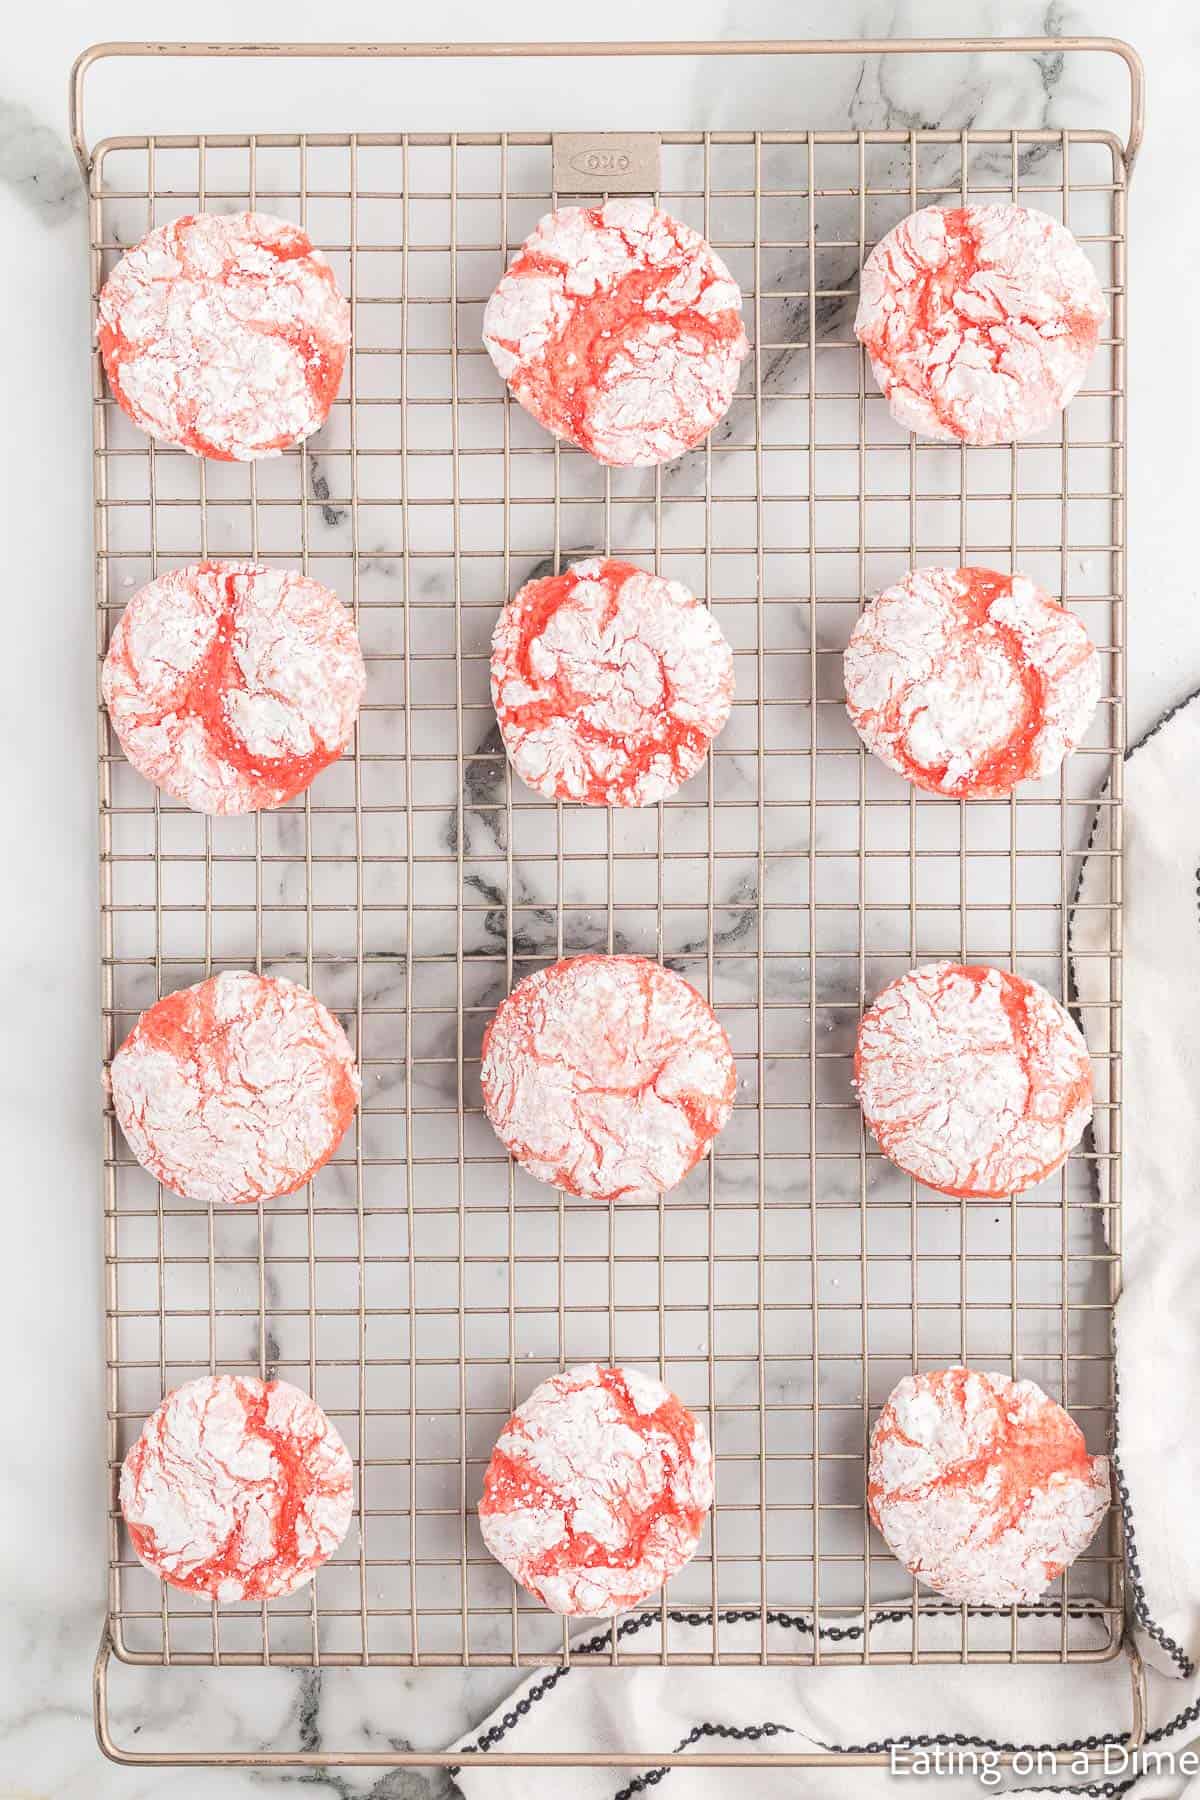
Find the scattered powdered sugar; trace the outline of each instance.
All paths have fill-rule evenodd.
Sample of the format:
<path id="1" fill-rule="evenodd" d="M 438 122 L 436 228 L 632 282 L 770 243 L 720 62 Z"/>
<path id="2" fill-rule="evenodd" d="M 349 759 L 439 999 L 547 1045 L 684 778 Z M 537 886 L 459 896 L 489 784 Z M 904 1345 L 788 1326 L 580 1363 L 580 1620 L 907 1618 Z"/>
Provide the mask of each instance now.
<path id="1" fill-rule="evenodd" d="M 179 218 L 152 231 L 124 256 L 100 292 L 98 335 L 105 370 L 115 398 L 133 421 L 152 436 L 207 458 L 244 461 L 277 454 L 315 432 L 326 419 L 340 383 L 350 338 L 350 308 L 338 290 L 328 261 L 299 226 L 261 212 L 224 215 L 205 213 Z"/>
<path id="2" fill-rule="evenodd" d="M 191 1381 L 166 1396 L 123 1461 L 120 1484 L 121 1507 L 137 1557 L 155 1574 L 177 1587 L 223 1601 L 258 1600 L 287 1595 L 306 1582 L 346 1536 L 353 1512 L 353 1464 L 344 1443 L 316 1402 L 290 1383 L 213 1374 Z"/>
<path id="3" fill-rule="evenodd" d="M 1091 1541 L 1111 1502 L 1108 1461 L 1088 1454 L 1083 1433 L 1067 1413 L 1031 1381 L 1011 1382 L 1001 1375 L 958 1368 L 902 1379 L 885 1405 L 871 1437 L 867 1500 L 871 1517 L 899 1561 L 919 1579 L 954 1602 L 998 1606 L 1034 1601 Z"/>
<path id="4" fill-rule="evenodd" d="M 484 1034 L 482 1061 L 483 1102 L 489 1121 L 516 1160 L 537 1178 L 579 1196 L 605 1200 L 646 1197 L 675 1186 L 702 1157 L 731 1114 L 737 1075 L 726 1035 L 705 1001 L 684 979 L 657 963 L 637 956 L 585 955 L 562 961 L 523 980 L 501 1004 Z"/>
<path id="5" fill-rule="evenodd" d="M 361 1085 L 343 1028 L 313 994 L 288 980 L 235 970 L 166 996 L 143 1014 L 112 1060 L 109 1085 L 117 1118 L 138 1162 L 172 1191 L 190 1200 L 229 1204 L 255 1203 L 295 1192 L 330 1158 L 341 1140 L 357 1106 Z"/>
<path id="6" fill-rule="evenodd" d="M 485 1475 L 479 1514 L 484 1544 L 511 1574 L 555 1613 L 604 1616 L 636 1605 L 684 1566 L 696 1550 L 713 1494 L 711 1449 L 703 1427 L 677 1397 L 655 1379 L 636 1370 L 589 1365 L 550 1377 L 517 1409 L 500 1436 Z"/>
<path id="7" fill-rule="evenodd" d="M 155 784 L 201 813 L 231 814 L 277 806 L 301 791 L 347 746 L 365 686 L 365 669 L 352 617 L 331 591 L 299 573 L 249 564 L 210 562 L 169 571 L 135 594 L 118 620 L 103 667 L 102 692 L 115 730 L 130 763 Z"/>
<path id="8" fill-rule="evenodd" d="M 604 806 L 647 807 L 672 793 L 701 766 L 709 744 L 729 719 L 734 683 L 732 652 L 717 622 L 684 586 L 616 560 L 590 559 L 573 565 L 563 574 L 527 583 L 501 612 L 492 640 L 491 691 L 504 743 L 516 771 L 530 787 L 548 797 Z"/>
<path id="9" fill-rule="evenodd" d="M 853 1073 L 865 1119 L 888 1159 L 933 1189 L 961 1197 L 992 1197 L 1023 1191 L 1054 1172 L 1078 1142 L 1093 1111 L 1091 1070 L 1084 1038 L 1065 1008 L 1038 984 L 998 969 L 941 962 L 912 970 L 883 990 L 860 1023 Z"/>
<path id="10" fill-rule="evenodd" d="M 742 323 L 740 290 L 722 260 L 698 233 L 643 199 L 614 199 L 598 207 L 569 206 L 545 216 L 524 244 L 486 306 L 482 338 L 494 364 L 516 398 L 547 430 L 580 446 L 602 463 L 618 466 L 654 465 L 674 458 L 701 441 L 729 408 L 748 346 Z"/>
<path id="11" fill-rule="evenodd" d="M 948 208 L 926 207 L 906 217 L 873 248 L 863 267 L 855 329 L 870 357 L 873 374 L 900 426 L 928 437 L 985 445 L 1011 442 L 1047 426 L 1078 391 L 1108 311 L 1096 273 L 1070 231 L 1047 215 L 1007 203 Z"/>
<path id="12" fill-rule="evenodd" d="M 956 797 L 1008 795 L 1017 782 L 1050 776 L 1085 734 L 1100 696 L 1100 659 L 1080 621 L 1024 577 L 978 568 L 917 568 L 872 600 L 854 627 L 843 661 L 848 714 L 862 741 L 891 768 L 923 789 Z"/>

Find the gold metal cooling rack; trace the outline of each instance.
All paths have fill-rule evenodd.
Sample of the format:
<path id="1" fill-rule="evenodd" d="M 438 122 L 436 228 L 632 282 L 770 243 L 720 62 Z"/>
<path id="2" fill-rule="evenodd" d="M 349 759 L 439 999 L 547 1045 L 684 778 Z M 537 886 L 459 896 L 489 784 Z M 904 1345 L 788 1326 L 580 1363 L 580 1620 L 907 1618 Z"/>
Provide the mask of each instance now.
<path id="1" fill-rule="evenodd" d="M 1143 125 L 1141 68 L 1129 47 L 1105 40 L 525 45 L 98 45 L 73 72 L 72 133 L 89 188 L 92 298 L 126 246 L 173 215 L 257 207 L 298 220 L 327 252 L 354 310 L 353 359 L 328 426 L 299 450 L 248 467 L 201 462 L 137 433 L 93 373 L 97 656 L 129 594 L 160 569 L 211 554 L 311 568 L 354 608 L 370 674 L 354 750 L 290 806 L 245 818 L 200 818 L 153 791 L 129 769 L 98 710 L 103 1020 L 107 1055 L 154 998 L 221 968 L 250 966 L 299 979 L 340 1014 L 355 1043 L 365 1086 L 360 1120 L 309 1189 L 267 1208 L 214 1211 L 169 1195 L 139 1168 L 105 1115 L 104 1194 L 110 1536 L 108 1615 L 95 1686 L 105 1751 L 126 1762 L 449 1764 L 426 1751 L 139 1752 L 115 1745 L 108 1722 L 108 1660 L 165 1665 L 453 1665 L 1071 1662 L 1117 1655 L 1124 1633 L 1119 1521 L 1040 1606 L 995 1614 L 953 1608 L 918 1590 L 869 1528 L 863 1455 L 875 1411 L 901 1374 L 958 1360 L 1034 1378 L 1070 1408 L 1098 1450 L 1113 1434 L 1111 1320 L 1119 1263 L 1119 1059 L 1113 1050 L 1110 1153 L 1084 1148 L 1047 1184 L 1001 1203 L 949 1202 L 902 1177 L 865 1137 L 849 1081 L 856 1021 L 878 987 L 913 964 L 941 955 L 1014 967 L 1068 998 L 1067 913 L 1101 788 L 1115 812 L 1106 913 L 1112 1042 L 1119 1045 L 1127 180 Z M 87 147 L 82 106 L 87 70 L 104 56 L 397 57 L 856 56 L 1081 49 L 1123 56 L 1133 89 L 1128 140 L 1104 130 L 693 131 L 563 142 L 543 133 L 130 135 Z M 660 470 L 608 470 L 550 439 L 507 398 L 480 344 L 481 307 L 516 245 L 559 199 L 637 188 L 703 231 L 741 281 L 752 351 L 734 407 L 704 447 Z M 480 1112 L 480 1033 L 502 994 L 538 964 L 584 949 L 633 950 L 668 961 L 713 999 L 739 1060 L 738 1108 L 711 1158 L 658 1203 L 600 1207 L 533 1184 L 508 1163 Z M 661 807 L 630 813 L 551 805 L 511 779 L 488 700 L 488 641 L 498 606 L 532 573 L 589 550 L 629 557 L 686 582 L 715 610 L 736 652 L 737 705 L 702 774 Z M 1096 263 L 1112 314 L 1085 388 L 1055 431 L 1014 447 L 971 450 L 915 441 L 893 425 L 851 332 L 859 266 L 881 233 L 918 205 L 988 197 L 1023 201 L 1067 221 Z M 840 704 L 840 654 L 862 599 L 914 564 L 949 559 L 1023 569 L 1079 612 L 1104 655 L 1104 700 L 1092 736 L 1056 781 L 969 806 L 918 795 L 862 752 Z M 624 1634 L 600 1630 L 583 1650 L 485 1554 L 473 1515 L 484 1463 L 508 1412 L 550 1370 L 597 1357 L 653 1368 L 705 1419 L 717 1452 L 717 1502 L 698 1557 Z M 203 1604 L 151 1580 L 124 1539 L 114 1491 L 121 1457 L 166 1389 L 209 1369 L 285 1375 L 317 1396 L 355 1455 L 358 1509 L 349 1540 L 307 1591 L 260 1606 Z M 490 1762 L 570 1762 L 572 1757 L 496 1750 Z M 645 1766 L 644 1753 L 575 1759 Z M 749 1751 L 688 1758 L 752 1764 Z M 839 1759 L 782 1752 L 775 1765 Z"/>

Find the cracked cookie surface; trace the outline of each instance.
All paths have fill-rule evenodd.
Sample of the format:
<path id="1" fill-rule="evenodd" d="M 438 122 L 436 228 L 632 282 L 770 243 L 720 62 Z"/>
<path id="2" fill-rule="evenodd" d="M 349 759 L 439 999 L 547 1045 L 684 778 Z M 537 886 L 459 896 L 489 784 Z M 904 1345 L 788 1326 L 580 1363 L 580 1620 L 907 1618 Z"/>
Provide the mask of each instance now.
<path id="1" fill-rule="evenodd" d="M 495 1447 L 485 1475 L 478 1516 L 486 1546 L 520 1584 L 560 1615 L 606 1615 L 636 1605 L 678 1571 L 694 1555 L 713 1496 L 711 1448 L 702 1424 L 662 1383 L 636 1369 L 588 1365 L 554 1375 L 539 1386 L 510 1418 Z"/>
<path id="2" fill-rule="evenodd" d="M 1038 984 L 996 968 L 940 962 L 911 970 L 883 990 L 860 1022 L 853 1075 L 866 1122 L 891 1162 L 932 1189 L 959 1197 L 998 1197 L 1027 1189 L 1054 1173 L 1080 1139 L 1092 1113 L 1092 1074 L 1084 1037 L 1064 1007 Z"/>
<path id="3" fill-rule="evenodd" d="M 549 798 L 603 806 L 642 807 L 670 796 L 701 767 L 711 742 L 728 720 L 734 689 L 733 654 L 718 624 L 682 583 L 666 580 L 620 560 L 594 558 L 576 563 L 560 575 L 528 582 L 502 611 L 492 639 L 491 690 L 503 741 L 516 772 L 528 786 Z"/>
<path id="4" fill-rule="evenodd" d="M 585 955 L 563 961 L 523 979 L 498 1008 L 485 1033 L 482 1054 L 482 1097 L 489 1121 L 514 1158 L 535 1177 L 581 1197 L 608 1200 L 649 1196 L 677 1185 L 705 1153 L 732 1113 L 737 1074 L 727 1037 L 705 1000 L 682 978 L 654 961 L 634 956 Z"/>
<path id="5" fill-rule="evenodd" d="M 894 418 L 903 428 L 923 436 L 981 446 L 1012 442 L 1048 426 L 1079 389 L 1108 311 L 1096 273 L 1073 234 L 1047 214 L 1010 204 L 982 204 L 953 208 L 926 207 L 905 217 L 872 249 L 863 266 L 855 329 Z"/>
<path id="6" fill-rule="evenodd" d="M 252 564 L 210 561 L 166 572 L 132 597 L 115 627 L 102 670 L 102 695 L 128 761 L 146 778 L 199 813 L 238 814 L 281 805 L 310 785 L 350 742 L 365 684 L 365 669 L 352 617 L 332 592 L 304 575 Z"/>
<path id="7" fill-rule="evenodd" d="M 122 1464 L 119 1500 L 133 1546 L 144 1566 L 175 1587 L 223 1601 L 258 1600 L 287 1595 L 306 1582 L 346 1536 L 353 1510 L 353 1464 L 343 1441 L 315 1401 L 290 1383 L 222 1374 L 198 1378 L 172 1391 L 148 1420 Z"/>
<path id="8" fill-rule="evenodd" d="M 109 1083 L 117 1119 L 137 1160 L 171 1191 L 191 1200 L 234 1205 L 258 1203 L 297 1191 L 335 1152 L 357 1107 L 361 1085 L 349 1043 L 339 1023 L 311 992 L 285 979 L 232 970 L 167 996 L 144 1012 L 112 1060 Z"/>
<path id="9" fill-rule="evenodd" d="M 888 1399 L 872 1432 L 868 1474 L 868 1510 L 895 1556 L 918 1579 L 955 1602 L 1000 1606 L 1035 1601 L 1090 1542 L 1110 1505 L 1108 1460 L 1090 1456 L 1079 1425 L 1035 1384 L 957 1367 L 902 1379 Z"/>
<path id="10" fill-rule="evenodd" d="M 647 466 L 669 461 L 703 440 L 729 408 L 749 348 L 742 322 L 740 290 L 720 257 L 698 233 L 644 199 L 612 199 L 597 207 L 568 206 L 544 216 L 508 268 L 484 310 L 483 340 L 494 365 L 520 404 L 545 428 L 611 466 Z"/>
<path id="11" fill-rule="evenodd" d="M 1019 782 L 1051 776 L 1085 735 L 1101 696 L 1100 658 L 1080 620 L 1022 576 L 967 567 L 915 569 L 869 602 L 853 628 L 843 661 L 847 711 L 860 738 L 886 765 L 922 789 L 956 798 L 1006 796 Z"/>
<path id="12" fill-rule="evenodd" d="M 122 257 L 103 287 L 98 304 L 98 341 L 111 392 L 127 415 L 150 436 L 207 459 L 242 462 L 278 454 L 314 433 L 327 418 L 339 386 L 350 341 L 350 307 L 339 291 L 329 262 L 300 227 L 266 213 L 245 212 L 229 215 L 204 213 L 182 217 L 151 231 Z"/>

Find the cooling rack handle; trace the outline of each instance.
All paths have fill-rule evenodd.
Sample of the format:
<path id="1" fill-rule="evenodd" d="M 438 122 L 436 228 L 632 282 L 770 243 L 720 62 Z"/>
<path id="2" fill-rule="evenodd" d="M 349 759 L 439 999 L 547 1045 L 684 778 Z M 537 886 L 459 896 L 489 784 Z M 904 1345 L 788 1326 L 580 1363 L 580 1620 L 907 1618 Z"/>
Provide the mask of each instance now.
<path id="1" fill-rule="evenodd" d="M 548 43 L 298 43 L 108 42 L 95 44 L 84 50 L 72 66 L 69 89 L 70 140 L 86 186 L 93 161 L 87 141 L 84 112 L 84 91 L 88 72 L 101 59 L 167 57 L 315 59 L 325 58 L 494 59 L 506 58 L 668 56 L 888 56 L 942 54 L 1044 54 L 1103 53 L 1120 57 L 1127 69 L 1130 86 L 1129 127 L 1123 151 L 1126 177 L 1130 174 L 1143 137 L 1145 105 L 1144 68 L 1140 57 L 1129 43 L 1113 37 L 979 37 L 836 40 L 738 40 Z"/>
<path id="2" fill-rule="evenodd" d="M 115 1648 L 106 1619 L 93 1669 L 93 1712 L 97 1742 L 107 1759 L 124 1766 L 157 1767 L 317 1768 L 336 1767 L 377 1768 L 458 1768 L 469 1760 L 483 1767 L 607 1767 L 643 1770 L 648 1766 L 765 1769 L 823 1767 L 833 1770 L 851 1767 L 889 1767 L 888 1752 L 713 1752 L 694 1750 L 688 1753 L 616 1752 L 489 1752 L 390 1750 L 237 1750 L 141 1751 L 118 1744 L 112 1733 L 107 1679 Z M 1122 1741 L 1128 1750 L 1142 1746 L 1146 1735 L 1146 1689 L 1144 1665 L 1132 1637 L 1123 1643 L 1132 1685 L 1130 1726 Z M 1099 1765 L 1103 1749 L 1088 1754 Z"/>

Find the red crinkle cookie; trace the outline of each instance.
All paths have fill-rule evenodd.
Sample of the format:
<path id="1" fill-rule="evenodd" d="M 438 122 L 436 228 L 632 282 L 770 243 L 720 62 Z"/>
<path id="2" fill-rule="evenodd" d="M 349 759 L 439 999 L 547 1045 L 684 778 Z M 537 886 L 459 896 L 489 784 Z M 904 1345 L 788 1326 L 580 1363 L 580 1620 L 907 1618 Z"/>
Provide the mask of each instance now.
<path id="1" fill-rule="evenodd" d="M 1025 1190 L 1054 1173 L 1080 1139 L 1092 1113 L 1092 1074 L 1084 1037 L 1063 1006 L 1038 984 L 995 968 L 941 962 L 914 969 L 886 987 L 860 1022 L 853 1074 L 864 1116 L 885 1155 L 901 1169 L 937 1191 L 968 1198 L 998 1197 Z"/>
<path id="2" fill-rule="evenodd" d="M 350 1045 L 340 1024 L 311 992 L 288 980 L 232 970 L 167 996 L 144 1012 L 112 1060 L 109 1079 L 115 1113 L 136 1160 L 171 1191 L 191 1200 L 229 1204 L 255 1203 L 296 1192 L 329 1160 L 343 1137 L 358 1104 L 360 1084 Z"/>
<path id="3" fill-rule="evenodd" d="M 98 341 L 112 394 L 134 423 L 153 437 L 209 459 L 244 461 L 275 455 L 311 435 L 324 423 L 338 390 L 350 340 L 350 308 L 338 290 L 329 262 L 300 227 L 261 212 L 205 214 L 183 217 L 153 230 L 122 258 L 99 297 Z"/>
<path id="4" fill-rule="evenodd" d="M 485 1545 L 503 1566 L 554 1613 L 605 1616 L 636 1605 L 684 1566 L 695 1552 L 713 1496 L 712 1455 L 704 1428 L 676 1396 L 658 1381 L 634 1369 L 590 1365 L 554 1375 L 537 1387 L 509 1420 L 495 1447 L 484 1480 L 478 1514 Z"/>
<path id="5" fill-rule="evenodd" d="M 706 1002 L 684 979 L 657 963 L 637 956 L 585 955 L 559 962 L 524 979 L 501 1004 L 484 1034 L 481 1071 L 484 1108 L 495 1130 L 518 1163 L 539 1179 L 577 1196 L 605 1200 L 648 1197 L 677 1185 L 701 1158 L 732 1113 L 737 1072 L 726 1035 Z"/>
<path id="6" fill-rule="evenodd" d="M 843 660 L 848 714 L 861 739 L 884 763 L 922 789 L 959 798 L 1007 796 L 1018 782 L 1051 776 L 1083 738 L 1100 698 L 1100 659 L 1081 622 L 1023 576 L 967 567 L 916 569 L 872 600 L 856 623 Z"/>
<path id="7" fill-rule="evenodd" d="M 345 748 L 352 735 L 365 683 L 364 665 L 352 617 L 332 592 L 304 575 L 245 563 L 207 562 L 167 572 L 134 595 L 117 622 L 102 669 L 102 691 L 114 729 L 131 764 L 153 783 L 200 813 L 233 815 L 278 806 L 306 788 Z"/>
<path id="8" fill-rule="evenodd" d="M 583 448 L 601 463 L 623 467 L 667 462 L 702 441 L 730 407 L 748 344 L 742 324 L 740 290 L 723 262 L 699 233 L 642 199 L 614 199 L 595 207 L 568 206 L 545 216 L 524 244 L 486 306 L 482 339 L 498 371 L 520 404 L 551 433 Z"/>
<path id="9" fill-rule="evenodd" d="M 341 1438 L 314 1399 L 289 1383 L 221 1374 L 194 1379 L 170 1393 L 148 1421 L 122 1464 L 120 1503 L 134 1550 L 145 1567 L 173 1586 L 225 1602 L 268 1599 L 288 1594 L 308 1581 L 346 1536 L 353 1512 L 353 1463 Z"/>
<path id="10" fill-rule="evenodd" d="M 516 771 L 530 788 L 550 798 L 604 806 L 639 807 L 662 801 L 700 768 L 710 743 L 728 721 L 734 691 L 733 654 L 716 620 L 680 582 L 666 580 L 620 560 L 590 559 L 571 566 L 564 574 L 528 582 L 502 611 L 492 639 L 491 690 L 503 740 Z"/>
<path id="11" fill-rule="evenodd" d="M 870 358 L 873 374 L 900 426 L 924 436 L 984 446 L 1010 442 L 1046 427 L 1078 392 L 1108 311 L 1097 275 L 1071 232 L 1044 213 L 1007 203 L 948 208 L 926 207 L 906 217 L 873 248 L 863 267 L 855 329 Z"/>
<path id="12" fill-rule="evenodd" d="M 956 1603 L 995 1606 L 1033 1602 L 1087 1548 L 1111 1504 L 1108 1459 L 1089 1455 L 1080 1427 L 1034 1383 L 957 1367 L 902 1379 L 887 1402 L 872 1433 L 868 1477 L 868 1512 L 895 1556 L 918 1579 Z"/>

